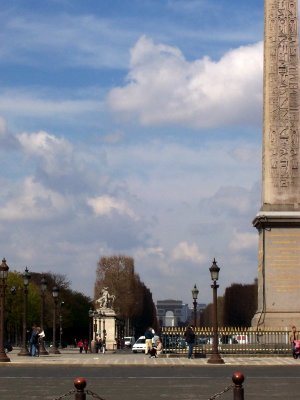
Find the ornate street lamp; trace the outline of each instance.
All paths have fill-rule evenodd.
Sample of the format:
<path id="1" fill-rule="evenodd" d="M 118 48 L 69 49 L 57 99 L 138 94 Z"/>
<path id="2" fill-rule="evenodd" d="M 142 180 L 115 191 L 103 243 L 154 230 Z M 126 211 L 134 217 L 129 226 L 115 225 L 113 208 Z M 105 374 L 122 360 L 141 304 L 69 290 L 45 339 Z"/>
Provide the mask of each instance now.
<path id="1" fill-rule="evenodd" d="M 106 335 L 107 333 L 106 328 L 106 324 L 104 323 L 106 323 L 105 319 L 106 315 L 103 311 L 101 314 L 103 318 L 103 340 L 106 346 Z"/>
<path id="2" fill-rule="evenodd" d="M 9 268 L 6 262 L 5 258 L 4 257 L 0 266 L 0 302 L 1 300 L 0 307 L 0 362 L 8 362 L 11 360 L 10 359 L 5 352 L 4 345 L 4 332 L 5 310 L 5 298 L 6 284 L 8 273 Z"/>
<path id="3" fill-rule="evenodd" d="M 92 340 L 92 331 L 93 323 L 94 311 L 91 309 L 90 308 L 88 313 L 89 317 L 89 351 L 92 352 L 91 342 Z"/>
<path id="4" fill-rule="evenodd" d="M 31 276 L 27 267 L 26 266 L 23 276 L 23 282 L 24 286 L 23 290 L 24 296 L 23 307 L 23 311 L 22 342 L 22 346 L 20 351 L 17 356 L 30 356 L 30 352 L 28 350 L 26 334 L 27 336 L 27 312 L 28 292 L 28 287 Z"/>
<path id="5" fill-rule="evenodd" d="M 96 318 L 94 326 L 95 338 L 96 336 L 97 331 L 101 339 L 102 337 L 102 332 L 101 334 L 102 324 L 102 313 L 101 311 L 97 312 L 96 310 L 94 317 L 95 318 Z"/>
<path id="6" fill-rule="evenodd" d="M 211 357 L 208 359 L 208 363 L 215 364 L 224 364 L 224 360 L 221 357 L 218 350 L 218 334 L 217 301 L 217 288 L 218 290 L 219 286 L 217 283 L 219 277 L 219 273 L 220 269 L 217 264 L 217 263 L 214 257 L 214 259 L 212 265 L 209 269 L 213 283 L 211 287 L 213 290 L 213 347 Z"/>
<path id="7" fill-rule="evenodd" d="M 61 301 L 60 303 L 59 314 L 59 348 L 61 349 L 63 348 L 62 341 L 63 330 L 62 323 L 63 322 L 62 309 L 65 303 L 63 302 L 65 301 Z"/>
<path id="8" fill-rule="evenodd" d="M 47 282 L 44 276 L 41 280 L 40 282 L 41 302 L 41 317 L 40 324 L 41 330 L 43 333 L 44 329 L 44 319 L 45 299 L 45 293 L 47 289 Z M 47 350 L 45 349 L 44 338 L 42 337 L 40 337 L 40 343 L 39 354 L 42 355 L 47 355 L 49 354 Z"/>
<path id="9" fill-rule="evenodd" d="M 192 290 L 193 305 L 194 311 L 194 327 L 196 327 L 197 323 L 197 299 L 199 292 L 199 290 L 197 288 L 196 284 L 195 284 L 193 289 Z"/>
<path id="10" fill-rule="evenodd" d="M 53 341 L 52 346 L 49 350 L 49 353 L 54 354 L 60 354 L 60 352 L 57 347 L 56 342 L 56 320 L 57 308 L 59 292 L 59 288 L 55 286 L 52 290 L 52 294 L 54 302 L 53 315 Z"/>

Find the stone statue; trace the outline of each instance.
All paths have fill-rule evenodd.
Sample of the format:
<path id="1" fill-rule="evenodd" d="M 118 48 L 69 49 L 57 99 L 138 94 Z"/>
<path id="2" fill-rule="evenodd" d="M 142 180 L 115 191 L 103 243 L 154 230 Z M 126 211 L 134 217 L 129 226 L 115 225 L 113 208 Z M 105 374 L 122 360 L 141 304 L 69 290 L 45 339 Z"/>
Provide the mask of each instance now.
<path id="1" fill-rule="evenodd" d="M 103 287 L 102 289 L 100 298 L 95 302 L 98 303 L 99 303 L 99 308 L 106 308 L 112 309 L 115 298 L 115 295 L 110 295 L 108 291 L 108 287 Z"/>

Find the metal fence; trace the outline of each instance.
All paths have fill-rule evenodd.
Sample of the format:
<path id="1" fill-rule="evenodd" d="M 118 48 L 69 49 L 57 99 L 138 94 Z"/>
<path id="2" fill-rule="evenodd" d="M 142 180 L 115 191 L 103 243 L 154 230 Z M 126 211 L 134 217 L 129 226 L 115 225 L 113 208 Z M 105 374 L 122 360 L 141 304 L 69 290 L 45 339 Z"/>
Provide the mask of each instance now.
<path id="1" fill-rule="evenodd" d="M 244 354 L 253 355 L 284 355 L 291 354 L 291 346 L 289 340 L 289 333 L 288 329 L 264 329 L 266 330 L 251 328 L 218 328 L 218 348 L 220 353 L 224 355 L 246 355 Z M 168 354 L 187 354 L 187 345 L 184 339 L 184 333 L 186 328 L 182 327 L 162 327 L 161 337 L 164 349 L 164 353 Z M 195 355 L 202 356 L 212 353 L 213 335 L 213 328 L 195 328 L 196 340 L 194 350 Z"/>

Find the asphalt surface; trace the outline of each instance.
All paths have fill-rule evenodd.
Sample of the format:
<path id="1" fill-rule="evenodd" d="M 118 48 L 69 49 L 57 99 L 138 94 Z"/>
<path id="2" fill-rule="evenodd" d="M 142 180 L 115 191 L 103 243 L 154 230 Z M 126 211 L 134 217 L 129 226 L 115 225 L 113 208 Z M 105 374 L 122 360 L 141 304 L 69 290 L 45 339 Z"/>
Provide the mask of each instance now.
<path id="1" fill-rule="evenodd" d="M 104 354 L 79 354 L 76 349 L 62 350 L 62 354 L 37 357 L 26 357 L 18 356 L 18 348 L 9 354 L 10 362 L 0 363 L 0 400 L 33 400 L 37 399 L 52 400 L 75 399 L 75 391 L 73 382 L 76 377 L 83 377 L 87 380 L 86 399 L 99 398 L 106 400 L 195 400 L 210 399 L 218 393 L 222 393 L 218 398 L 225 400 L 233 399 L 232 378 L 233 373 L 239 371 L 245 375 L 244 389 L 246 400 L 287 399 L 299 399 L 300 385 L 300 360 L 295 360 L 291 357 L 224 357 L 225 365 L 209 365 L 206 358 L 189 360 L 183 357 L 151 359 L 143 354 L 133 354 L 128 351 L 108 352 Z"/>

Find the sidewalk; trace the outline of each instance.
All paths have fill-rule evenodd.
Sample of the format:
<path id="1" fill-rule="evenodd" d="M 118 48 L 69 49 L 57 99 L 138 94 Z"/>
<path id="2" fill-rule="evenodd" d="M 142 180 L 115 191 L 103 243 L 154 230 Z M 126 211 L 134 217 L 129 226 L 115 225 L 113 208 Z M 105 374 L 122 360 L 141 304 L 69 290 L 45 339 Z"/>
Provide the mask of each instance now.
<path id="1" fill-rule="evenodd" d="M 4 363 L 0 363 L 0 365 L 55 365 L 108 366 L 128 366 L 132 365 L 151 366 L 201 366 L 211 366 L 211 364 L 207 364 L 207 358 L 201 358 L 189 359 L 182 357 L 166 357 L 150 359 L 146 354 L 133 354 L 129 352 L 119 351 L 115 353 L 109 351 L 104 354 L 79 354 L 78 349 L 66 349 L 60 350 L 61 354 L 36 357 L 24 356 L 18 356 L 19 349 L 15 349 L 7 355 L 10 359 L 10 362 Z M 266 366 L 275 366 L 300 365 L 300 359 L 294 360 L 292 356 L 286 357 L 278 357 L 274 356 L 270 357 L 253 357 L 249 356 L 237 357 L 232 357 L 224 356 L 225 365 L 242 365 L 257 366 L 261 365 Z"/>

